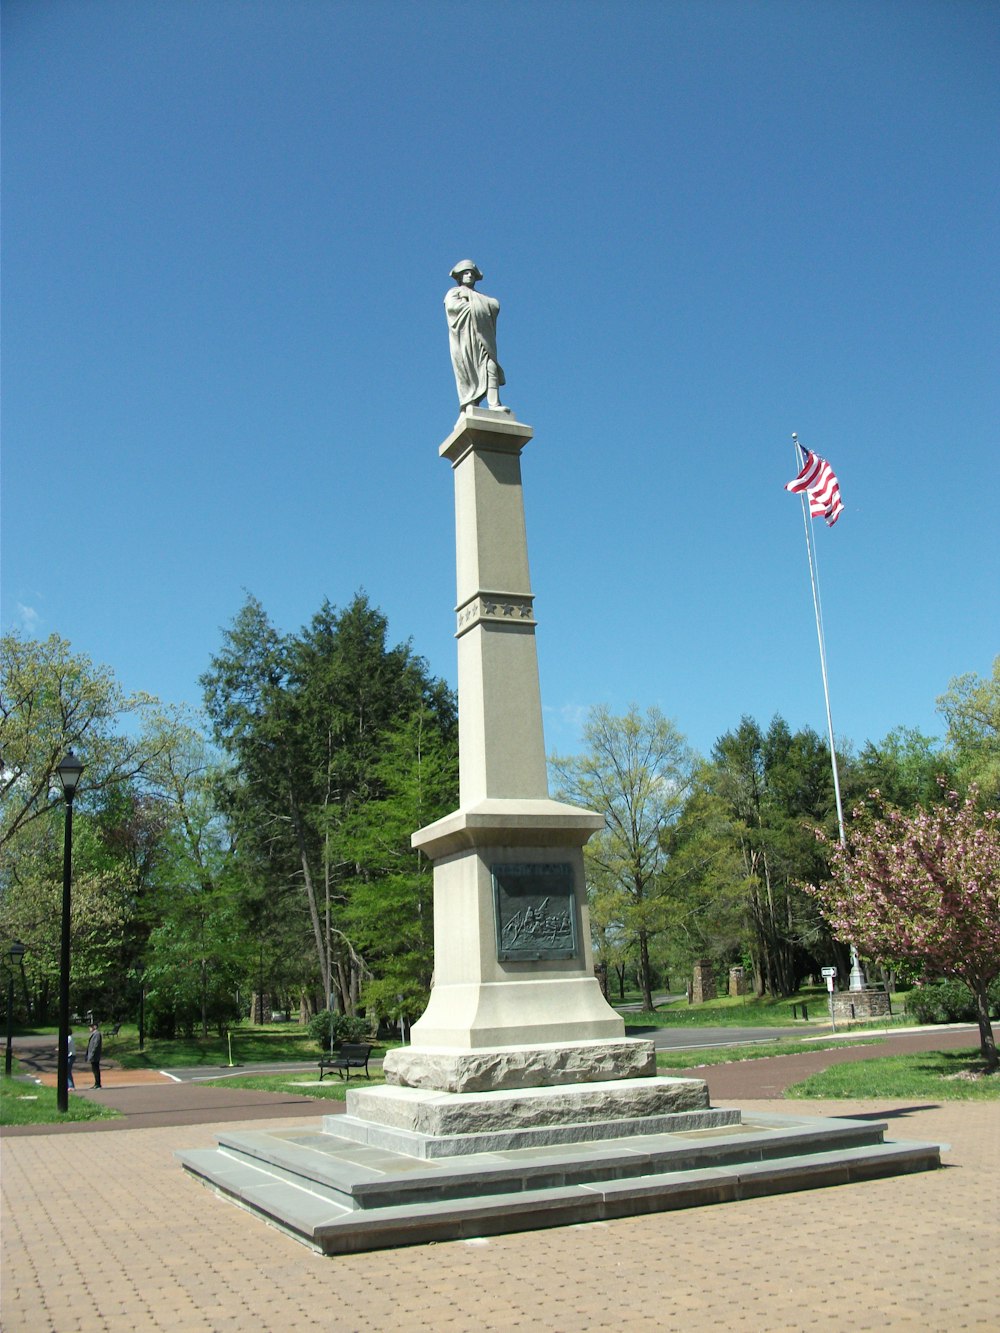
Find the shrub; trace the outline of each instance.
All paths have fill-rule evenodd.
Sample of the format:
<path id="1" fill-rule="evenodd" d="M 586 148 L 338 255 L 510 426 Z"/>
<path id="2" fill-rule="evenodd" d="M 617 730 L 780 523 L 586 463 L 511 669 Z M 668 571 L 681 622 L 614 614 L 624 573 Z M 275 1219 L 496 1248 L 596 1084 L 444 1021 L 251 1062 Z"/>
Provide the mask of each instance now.
<path id="1" fill-rule="evenodd" d="M 317 1043 L 321 1051 L 329 1050 L 331 1046 L 346 1042 L 360 1041 L 368 1035 L 368 1020 L 363 1017 L 347 1015 L 328 1010 L 322 1010 L 309 1020 L 308 1029 L 310 1037 Z"/>
<path id="2" fill-rule="evenodd" d="M 977 1016 L 974 997 L 968 987 L 958 980 L 949 979 L 918 986 L 906 995 L 906 1013 L 920 1023 L 976 1022 Z M 1000 1012 L 1000 981 L 995 981 L 988 990 L 990 1017 L 997 1017 Z"/>

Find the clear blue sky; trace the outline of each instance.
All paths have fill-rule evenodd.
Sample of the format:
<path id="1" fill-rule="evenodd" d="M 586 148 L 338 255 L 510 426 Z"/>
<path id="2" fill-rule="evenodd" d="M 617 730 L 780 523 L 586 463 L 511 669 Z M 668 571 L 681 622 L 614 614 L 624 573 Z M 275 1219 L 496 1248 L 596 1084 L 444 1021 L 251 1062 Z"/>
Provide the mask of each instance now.
<path id="1" fill-rule="evenodd" d="M 510 406 L 536 430 L 522 460 L 548 747 L 570 753 L 590 704 L 660 706 L 703 753 L 744 714 L 826 728 L 799 501 L 782 490 L 795 471 L 791 432 L 834 463 L 847 508 L 836 528 L 817 530 L 835 730 L 858 746 L 901 724 L 940 734 L 934 701 L 958 672 L 989 673 L 998 636 L 1000 7 L 991 0 L 728 0 L 334 3 L 329 0 L 4 0 L 3 624 L 42 638 L 57 631 L 133 689 L 192 704 L 221 633 L 251 591 L 283 631 L 300 628 L 327 598 L 343 606 L 361 586 L 437 673 L 455 683 L 452 474 L 436 452 L 458 414 L 442 302 L 455 261 L 473 257 L 502 306 L 498 336 Z"/>

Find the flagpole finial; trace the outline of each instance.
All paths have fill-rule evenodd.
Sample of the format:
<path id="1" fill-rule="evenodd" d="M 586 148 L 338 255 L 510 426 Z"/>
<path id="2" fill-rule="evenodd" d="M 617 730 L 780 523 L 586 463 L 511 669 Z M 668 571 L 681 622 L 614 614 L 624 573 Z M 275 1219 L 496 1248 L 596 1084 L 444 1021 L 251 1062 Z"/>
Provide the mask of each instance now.
<path id="1" fill-rule="evenodd" d="M 792 438 L 797 444 L 798 442 L 798 438 L 797 433 L 793 432 L 792 434 Z"/>

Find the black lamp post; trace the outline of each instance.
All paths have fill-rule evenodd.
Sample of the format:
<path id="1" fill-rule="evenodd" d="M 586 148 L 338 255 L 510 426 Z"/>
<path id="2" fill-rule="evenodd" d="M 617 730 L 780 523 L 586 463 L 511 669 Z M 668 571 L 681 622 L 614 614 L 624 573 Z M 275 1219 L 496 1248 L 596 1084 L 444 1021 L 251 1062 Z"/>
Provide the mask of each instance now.
<path id="1" fill-rule="evenodd" d="M 140 985 L 138 1032 L 138 1047 L 140 1051 L 144 1051 L 145 1024 L 144 1021 L 144 1002 L 145 994 L 144 975 L 145 969 L 144 965 L 139 965 L 137 969 Z"/>
<path id="2" fill-rule="evenodd" d="M 64 867 L 61 936 L 60 971 L 59 1034 L 57 1077 L 57 1103 L 60 1113 L 68 1110 L 68 1046 L 69 1030 L 70 938 L 72 860 L 72 826 L 73 802 L 84 766 L 71 749 L 56 768 L 66 802 L 64 849 Z"/>
<path id="3" fill-rule="evenodd" d="M 5 1068 L 5 1075 L 10 1078 L 12 1071 L 13 1012 L 14 988 L 14 969 L 15 961 L 20 963 L 25 952 L 25 947 L 20 941 L 16 940 L 11 943 L 8 951 L 10 960 L 10 968 L 6 998 L 7 1006 L 6 1037 Z"/>

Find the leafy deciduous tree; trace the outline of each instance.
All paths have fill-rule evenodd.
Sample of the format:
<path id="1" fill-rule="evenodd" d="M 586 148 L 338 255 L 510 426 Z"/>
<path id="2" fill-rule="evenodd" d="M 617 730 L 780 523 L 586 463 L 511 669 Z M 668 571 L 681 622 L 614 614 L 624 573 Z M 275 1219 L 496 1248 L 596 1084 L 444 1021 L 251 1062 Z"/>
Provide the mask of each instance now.
<path id="1" fill-rule="evenodd" d="M 987 678 L 968 673 L 953 679 L 946 693 L 937 700 L 938 710 L 947 722 L 949 739 L 963 782 L 976 782 L 982 799 L 992 806 L 1000 797 L 1000 654 L 994 659 L 992 676 Z"/>
<path id="2" fill-rule="evenodd" d="M 976 999 L 982 1053 L 990 1069 L 997 1069 L 997 1052 L 990 1022 L 987 989 L 1000 972 L 1000 810 L 978 810 L 975 789 L 962 800 L 953 792 L 931 810 L 908 813 L 886 808 L 875 818 L 870 806 L 856 809 L 846 848 L 819 835 L 827 845 L 833 876 L 828 882 L 808 886 L 835 932 L 855 940 L 862 954 L 880 962 L 916 964 L 932 975 L 956 977 L 966 984 Z"/>
<path id="3" fill-rule="evenodd" d="M 624 937 L 635 941 L 638 958 L 638 977 L 646 1008 L 653 1008 L 650 939 L 665 929 L 667 921 L 666 881 L 664 877 L 666 832 L 679 815 L 692 782 L 694 758 L 678 728 L 655 707 L 642 716 L 635 705 L 623 716 L 616 716 L 603 706 L 592 709 L 584 729 L 585 754 L 552 760 L 562 798 L 604 814 L 606 827 L 592 838 L 585 849 L 592 913 L 603 930 L 616 925 Z"/>
<path id="4" fill-rule="evenodd" d="M 121 734 L 120 723 L 127 715 L 142 716 L 156 706 L 156 700 L 147 694 L 124 695 L 109 668 L 95 666 L 86 655 L 72 653 L 70 643 L 54 634 L 42 643 L 11 633 L 0 638 L 0 848 L 26 826 L 64 801 L 53 771 L 68 749 L 76 749 L 87 764 L 77 798 L 82 801 L 87 792 L 103 792 L 120 783 L 127 783 L 143 772 L 151 756 L 147 737 Z"/>

